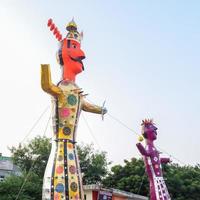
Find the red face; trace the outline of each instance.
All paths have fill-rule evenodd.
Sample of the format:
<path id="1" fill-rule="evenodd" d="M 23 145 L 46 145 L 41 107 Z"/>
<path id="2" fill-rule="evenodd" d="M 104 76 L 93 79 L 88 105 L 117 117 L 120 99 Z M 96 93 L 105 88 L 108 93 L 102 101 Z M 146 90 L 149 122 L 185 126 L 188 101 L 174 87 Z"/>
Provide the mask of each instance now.
<path id="1" fill-rule="evenodd" d="M 62 45 L 62 51 L 63 69 L 63 79 L 66 80 L 70 80 L 74 81 L 76 75 L 84 70 L 84 67 L 82 61 L 85 57 L 85 56 L 84 52 L 80 49 L 80 43 L 74 40 L 64 39 Z"/>
<path id="2" fill-rule="evenodd" d="M 147 139 L 148 139 L 152 141 L 157 139 L 157 127 L 156 127 L 152 124 L 151 123 L 146 125 L 145 124 L 144 131 L 145 132 Z"/>

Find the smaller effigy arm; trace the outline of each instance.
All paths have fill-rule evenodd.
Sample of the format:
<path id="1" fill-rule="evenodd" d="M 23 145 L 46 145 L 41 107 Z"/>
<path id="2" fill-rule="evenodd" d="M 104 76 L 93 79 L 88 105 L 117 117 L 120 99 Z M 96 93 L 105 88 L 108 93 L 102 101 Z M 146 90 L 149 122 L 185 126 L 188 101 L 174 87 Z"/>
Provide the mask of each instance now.
<path id="1" fill-rule="evenodd" d="M 150 153 L 146 151 L 146 150 L 141 143 L 137 143 L 136 145 L 138 149 L 143 156 L 150 156 Z"/>
<path id="2" fill-rule="evenodd" d="M 170 162 L 171 162 L 170 158 L 160 158 L 161 163 L 166 164 Z"/>
<path id="3" fill-rule="evenodd" d="M 103 115 L 107 113 L 107 112 L 106 108 L 103 108 L 99 106 L 95 105 L 83 100 L 82 106 L 82 110 L 85 110 L 83 111 L 99 114 L 103 114 Z"/>
<path id="4" fill-rule="evenodd" d="M 61 94 L 61 89 L 53 84 L 51 80 L 51 76 L 50 67 L 48 64 L 42 64 L 41 67 L 41 86 L 44 91 L 54 96 L 56 96 L 60 94 Z"/>

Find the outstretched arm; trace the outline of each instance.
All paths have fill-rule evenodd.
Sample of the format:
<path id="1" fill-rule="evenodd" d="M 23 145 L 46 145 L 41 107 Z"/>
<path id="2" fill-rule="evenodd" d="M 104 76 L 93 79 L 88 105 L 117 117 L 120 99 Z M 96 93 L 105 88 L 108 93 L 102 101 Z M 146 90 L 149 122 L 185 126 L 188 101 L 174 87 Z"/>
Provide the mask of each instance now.
<path id="1" fill-rule="evenodd" d="M 161 163 L 166 164 L 170 162 L 171 162 L 170 158 L 160 158 Z"/>
<path id="2" fill-rule="evenodd" d="M 136 145 L 138 149 L 143 156 L 150 156 L 150 153 L 146 151 L 146 150 L 141 143 L 137 143 Z"/>
<path id="3" fill-rule="evenodd" d="M 91 104 L 88 102 L 84 100 L 83 101 L 82 106 L 82 110 L 87 111 L 85 112 L 90 112 L 100 114 L 104 114 L 108 111 L 106 109 L 96 105 L 92 104 Z"/>
<path id="4" fill-rule="evenodd" d="M 42 64 L 41 67 L 41 86 L 44 91 L 54 96 L 56 96 L 60 94 L 61 93 L 61 89 L 53 84 L 51 80 L 51 76 L 50 67 L 48 64 Z"/>

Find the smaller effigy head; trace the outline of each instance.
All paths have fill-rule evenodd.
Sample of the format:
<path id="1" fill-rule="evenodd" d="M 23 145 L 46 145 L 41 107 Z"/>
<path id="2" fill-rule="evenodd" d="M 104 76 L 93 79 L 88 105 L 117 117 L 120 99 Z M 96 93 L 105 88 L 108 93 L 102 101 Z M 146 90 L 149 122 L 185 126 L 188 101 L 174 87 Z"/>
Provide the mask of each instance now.
<path id="1" fill-rule="evenodd" d="M 145 139 L 152 141 L 157 139 L 157 128 L 153 122 L 153 120 L 151 119 L 144 119 L 146 120 L 142 120 L 142 134 Z"/>

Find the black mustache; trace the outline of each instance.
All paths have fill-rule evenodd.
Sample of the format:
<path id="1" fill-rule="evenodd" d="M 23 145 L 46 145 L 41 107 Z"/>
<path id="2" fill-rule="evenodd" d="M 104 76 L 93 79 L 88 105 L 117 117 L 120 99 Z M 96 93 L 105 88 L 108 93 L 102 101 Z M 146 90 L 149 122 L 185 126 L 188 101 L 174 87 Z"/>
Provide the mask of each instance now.
<path id="1" fill-rule="evenodd" d="M 77 62 L 83 63 L 82 62 L 82 60 L 85 59 L 85 56 L 81 56 L 74 58 L 70 56 L 71 59 Z"/>
<path id="2" fill-rule="evenodd" d="M 78 62 L 82 64 L 82 68 L 84 71 L 84 66 L 82 60 L 85 59 L 85 56 L 81 56 L 74 58 L 70 56 L 70 57 L 73 61 Z"/>

